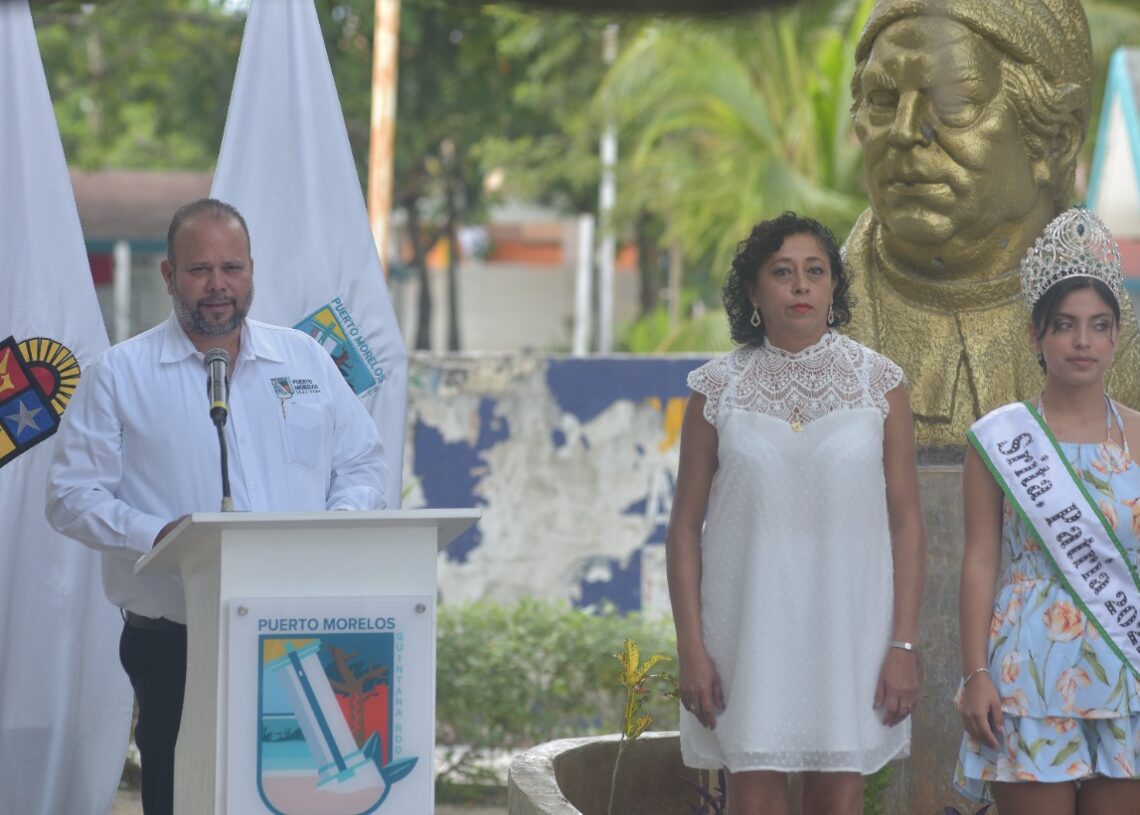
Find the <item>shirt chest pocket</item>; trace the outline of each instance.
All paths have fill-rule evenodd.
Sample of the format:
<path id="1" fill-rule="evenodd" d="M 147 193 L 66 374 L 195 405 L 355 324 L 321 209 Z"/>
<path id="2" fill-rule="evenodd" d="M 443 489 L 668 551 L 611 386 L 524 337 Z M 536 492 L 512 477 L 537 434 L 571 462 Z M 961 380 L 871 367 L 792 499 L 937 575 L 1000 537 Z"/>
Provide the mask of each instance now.
<path id="1" fill-rule="evenodd" d="M 328 459 L 327 449 L 329 428 L 322 405 L 292 398 L 287 404 L 281 424 L 285 449 L 290 462 L 308 469 L 315 469 Z"/>

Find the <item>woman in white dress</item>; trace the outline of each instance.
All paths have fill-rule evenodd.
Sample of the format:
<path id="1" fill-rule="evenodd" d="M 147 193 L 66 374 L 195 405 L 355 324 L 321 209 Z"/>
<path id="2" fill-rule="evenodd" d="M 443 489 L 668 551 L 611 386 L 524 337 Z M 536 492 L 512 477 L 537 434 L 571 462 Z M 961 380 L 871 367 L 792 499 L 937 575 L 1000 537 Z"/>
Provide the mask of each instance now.
<path id="1" fill-rule="evenodd" d="M 816 220 L 789 213 L 757 225 L 739 247 L 723 295 L 736 350 L 693 371 L 688 380 L 692 392 L 683 423 L 679 475 L 667 540 L 669 586 L 678 641 L 682 752 L 687 766 L 727 770 L 730 815 L 788 814 L 787 773 L 803 772 L 803 812 L 834 815 L 862 812 L 863 777 L 909 751 L 909 716 L 917 700 L 920 664 L 916 641 L 924 571 L 925 543 L 918 493 L 912 416 L 901 370 L 889 360 L 832 330 L 849 321 L 848 281 L 833 234 Z"/>

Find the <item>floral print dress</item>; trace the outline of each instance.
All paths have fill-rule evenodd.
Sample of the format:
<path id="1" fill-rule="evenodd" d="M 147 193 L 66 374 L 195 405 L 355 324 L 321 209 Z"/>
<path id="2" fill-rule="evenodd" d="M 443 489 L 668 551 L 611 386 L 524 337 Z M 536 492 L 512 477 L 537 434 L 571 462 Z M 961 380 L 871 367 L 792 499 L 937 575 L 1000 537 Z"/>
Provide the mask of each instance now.
<path id="1" fill-rule="evenodd" d="M 1004 748 L 998 752 L 964 735 L 953 782 L 962 793 L 981 802 L 991 800 L 988 782 L 1025 781 L 1053 782 L 1076 781 L 1094 776 L 1134 778 L 1140 765 L 1140 682 L 1090 623 L 1059 580 L 1035 535 L 1006 502 L 1003 508 L 1003 558 L 1008 562 L 999 586 L 989 637 L 989 672 L 1001 698 L 1004 723 Z M 1077 474 L 1081 477 L 1134 564 L 1140 560 L 1140 467 L 1119 445 L 1109 442 L 1102 444 L 1059 444 Z"/>

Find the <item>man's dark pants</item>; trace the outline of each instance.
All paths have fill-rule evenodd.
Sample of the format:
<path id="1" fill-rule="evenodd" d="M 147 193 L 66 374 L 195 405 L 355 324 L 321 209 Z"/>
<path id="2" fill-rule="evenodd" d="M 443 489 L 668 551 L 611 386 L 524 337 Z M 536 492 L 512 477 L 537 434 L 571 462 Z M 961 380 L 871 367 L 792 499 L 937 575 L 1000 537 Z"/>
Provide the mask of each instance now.
<path id="1" fill-rule="evenodd" d="M 141 768 L 141 795 L 144 815 L 173 815 L 174 755 L 181 718 L 185 686 L 187 640 L 185 627 L 165 620 L 154 620 L 129 614 L 120 639 L 120 660 L 133 687 L 138 706 L 138 720 L 135 730 L 135 742 L 140 752 Z"/>

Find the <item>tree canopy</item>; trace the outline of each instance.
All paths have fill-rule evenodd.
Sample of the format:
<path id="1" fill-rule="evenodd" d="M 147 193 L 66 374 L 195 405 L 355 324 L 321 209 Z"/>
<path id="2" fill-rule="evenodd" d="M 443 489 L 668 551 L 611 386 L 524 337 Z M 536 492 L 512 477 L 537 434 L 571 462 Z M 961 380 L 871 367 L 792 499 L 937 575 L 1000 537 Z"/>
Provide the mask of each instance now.
<path id="1" fill-rule="evenodd" d="M 208 169 L 215 163 L 220 144 L 245 16 L 227 12 L 221 5 L 205 0 L 151 0 L 142 14 L 138 3 L 106 2 L 96 5 L 75 2 L 33 3 L 33 17 L 65 152 L 71 165 L 83 169 Z"/>
<path id="2" fill-rule="evenodd" d="M 426 283 L 426 253 L 440 238 L 454 241 L 458 225 L 479 221 L 496 196 L 541 203 L 572 213 L 596 211 L 598 196 L 598 142 L 604 121 L 615 124 L 619 132 L 617 228 L 640 249 L 643 311 L 653 312 L 666 258 L 683 255 L 688 294 L 682 299 L 711 301 L 732 247 L 757 219 L 791 208 L 813 213 L 842 236 L 866 203 L 861 181 L 861 151 L 850 130 L 849 91 L 854 45 L 872 0 L 811 0 L 766 3 L 743 0 L 519 0 L 493 5 L 476 0 L 402 0 L 400 19 L 397 122 L 393 205 L 406 224 L 409 271 L 422 277 L 418 346 L 425 347 L 432 305 Z M 211 169 L 219 149 L 245 20 L 241 4 L 226 0 L 97 0 L 49 0 L 33 3 L 33 16 L 66 154 L 75 168 Z M 368 152 L 374 0 L 314 0 L 363 185 Z M 1085 0 L 1097 58 L 1097 111 L 1108 57 L 1117 45 L 1140 41 L 1140 9 L 1116 0 Z M 630 11 L 739 11 L 761 5 L 772 8 L 730 17 L 668 17 L 637 15 Z M 620 53 L 613 67 L 601 59 L 603 31 L 617 21 Z M 458 327 L 452 324 L 450 346 L 458 347 Z"/>

